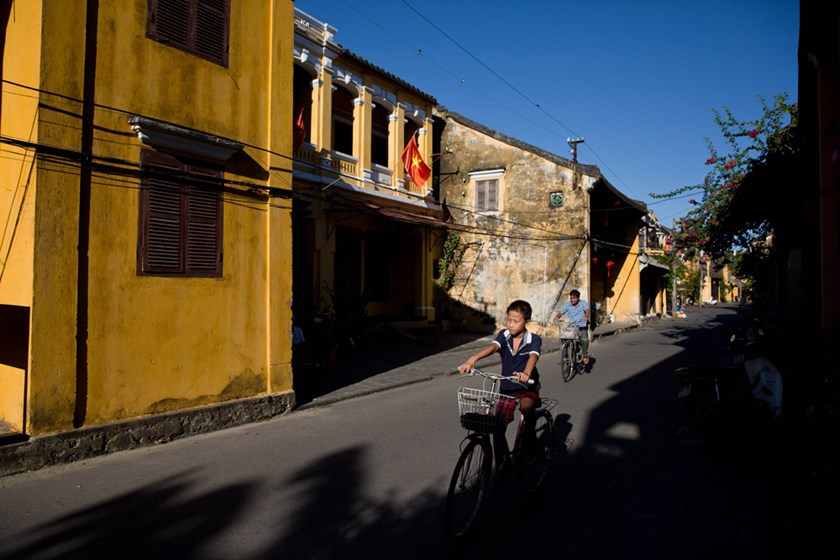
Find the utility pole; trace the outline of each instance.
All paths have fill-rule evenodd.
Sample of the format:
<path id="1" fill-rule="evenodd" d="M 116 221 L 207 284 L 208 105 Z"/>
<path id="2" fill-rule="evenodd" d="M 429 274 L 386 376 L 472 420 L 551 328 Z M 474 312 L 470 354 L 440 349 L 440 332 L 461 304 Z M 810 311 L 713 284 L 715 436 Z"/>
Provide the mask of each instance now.
<path id="1" fill-rule="evenodd" d="M 586 141 L 582 138 L 567 138 L 567 142 L 571 148 L 570 152 L 573 157 L 573 189 L 577 188 L 577 179 L 578 175 L 577 170 L 577 145 Z"/>

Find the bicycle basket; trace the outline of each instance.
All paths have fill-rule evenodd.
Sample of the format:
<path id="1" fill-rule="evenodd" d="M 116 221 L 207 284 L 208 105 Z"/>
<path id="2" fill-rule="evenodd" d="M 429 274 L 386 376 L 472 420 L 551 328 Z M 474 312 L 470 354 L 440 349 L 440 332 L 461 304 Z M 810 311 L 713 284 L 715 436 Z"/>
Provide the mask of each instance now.
<path id="1" fill-rule="evenodd" d="M 466 387 L 460 387 L 458 391 L 458 401 L 461 426 L 466 430 L 484 433 L 491 433 L 496 431 L 507 423 L 506 410 L 514 410 L 516 399 L 513 397 L 485 390 Z"/>
<path id="2" fill-rule="evenodd" d="M 576 339 L 578 329 L 574 325 L 568 324 L 561 324 L 559 328 L 559 335 L 560 339 Z"/>

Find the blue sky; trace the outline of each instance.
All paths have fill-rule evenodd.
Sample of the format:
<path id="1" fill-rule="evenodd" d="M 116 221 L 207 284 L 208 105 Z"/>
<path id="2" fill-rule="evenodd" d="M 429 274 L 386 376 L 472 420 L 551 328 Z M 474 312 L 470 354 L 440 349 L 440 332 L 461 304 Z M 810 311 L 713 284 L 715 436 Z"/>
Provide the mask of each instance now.
<path id="1" fill-rule="evenodd" d="M 666 193 L 678 187 L 703 183 L 708 155 L 704 138 L 709 137 L 721 153 L 726 153 L 712 110 L 728 107 L 739 121 L 757 118 L 761 113 L 760 95 L 770 101 L 775 94 L 786 93 L 791 101 L 796 101 L 799 4 L 796 0 L 711 0 L 703 2 L 682 2 L 670 0 L 524 0 L 517 2 L 495 0 L 296 0 L 295 7 L 337 28 L 336 42 L 429 94 L 447 108 L 508 135 L 570 159 L 567 137 L 583 137 L 577 154 L 580 162 L 597 165 L 610 182 L 627 196 L 645 202 L 667 227 L 690 209 L 689 195 L 667 202 L 651 198 L 648 193 Z"/>

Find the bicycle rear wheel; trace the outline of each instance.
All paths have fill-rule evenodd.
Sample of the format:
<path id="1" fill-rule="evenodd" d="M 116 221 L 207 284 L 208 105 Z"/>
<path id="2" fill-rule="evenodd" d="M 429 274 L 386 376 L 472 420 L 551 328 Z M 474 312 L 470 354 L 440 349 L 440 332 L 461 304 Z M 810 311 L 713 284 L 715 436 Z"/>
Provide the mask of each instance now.
<path id="1" fill-rule="evenodd" d="M 524 493 L 531 494 L 536 492 L 543 484 L 547 477 L 554 451 L 554 428 L 552 416 L 548 411 L 542 410 L 536 413 L 534 434 L 525 439 L 521 444 L 519 456 L 516 462 L 520 489 Z"/>
<path id="2" fill-rule="evenodd" d="M 571 340 L 563 341 L 563 345 L 561 351 L 561 371 L 564 382 L 569 382 L 574 377 L 576 372 L 575 361 L 575 353 L 574 344 Z"/>
<path id="3" fill-rule="evenodd" d="M 474 524 L 484 497 L 490 482 L 492 463 L 492 449 L 488 439 L 484 438 L 479 438 L 471 440 L 461 454 L 452 476 L 446 500 L 445 515 L 446 532 L 451 537 L 459 537 L 465 534 Z"/>

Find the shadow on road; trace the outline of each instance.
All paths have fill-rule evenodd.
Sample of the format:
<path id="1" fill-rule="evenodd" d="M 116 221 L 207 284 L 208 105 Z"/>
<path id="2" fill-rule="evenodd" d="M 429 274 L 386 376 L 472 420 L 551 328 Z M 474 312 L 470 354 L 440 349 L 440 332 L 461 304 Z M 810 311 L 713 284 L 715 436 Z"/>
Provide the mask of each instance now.
<path id="1" fill-rule="evenodd" d="M 319 458 L 280 482 L 284 494 L 293 489 L 300 503 L 289 516 L 276 519 L 276 535 L 259 537 L 269 543 L 257 555 L 242 555 L 246 560 L 360 558 L 499 558 L 520 556 L 524 543 L 532 543 L 554 558 L 779 558 L 822 545 L 824 541 L 811 499 L 821 488 L 800 488 L 790 440 L 768 439 L 769 445 L 718 446 L 678 430 L 680 422 L 671 374 L 676 367 L 709 358 L 709 349 L 717 347 L 734 317 L 721 312 L 702 324 L 661 327 L 661 343 L 682 347 L 682 351 L 609 387 L 612 395 L 590 411 L 583 441 L 556 457 L 544 492 L 530 498 L 520 495 L 513 484 L 488 498 L 474 535 L 455 543 L 444 538 L 443 507 L 447 484 L 436 481 L 407 498 L 398 485 L 372 498 L 367 485 L 368 469 L 392 469 L 386 462 L 371 467 L 365 448 L 341 448 Z M 140 488 L 123 496 L 54 520 L 22 536 L 13 554 L 0 555 L 1 560 L 40 558 L 148 558 L 213 559 L 221 556 L 204 545 L 224 532 L 247 507 L 261 481 L 228 485 L 197 496 L 192 491 L 188 472 Z M 455 457 L 431 457 L 410 441 L 392 444 L 392 452 L 416 456 L 416 461 L 451 461 L 454 468 Z M 557 447 L 562 450 L 575 422 L 585 421 L 560 412 L 556 424 Z M 391 358 L 408 361 L 429 353 L 429 342 L 407 341 L 404 350 Z M 614 344 L 627 344 L 629 352 L 638 339 L 630 336 Z M 590 377 L 575 379 L 584 384 Z"/>
<path id="2" fill-rule="evenodd" d="M 0 554 L 1 560 L 62 559 L 78 558 L 95 559 L 118 558 L 127 560 L 161 558 L 201 559 L 213 557 L 213 553 L 205 549 L 205 544 L 228 527 L 244 510 L 255 488 L 253 484 L 233 484 L 208 493 L 193 495 L 189 473 L 182 473 L 158 481 L 92 507 L 81 509 L 71 515 L 57 518 L 21 536 L 13 542 L 4 535 L 2 548 L 16 547 L 13 552 Z"/>

